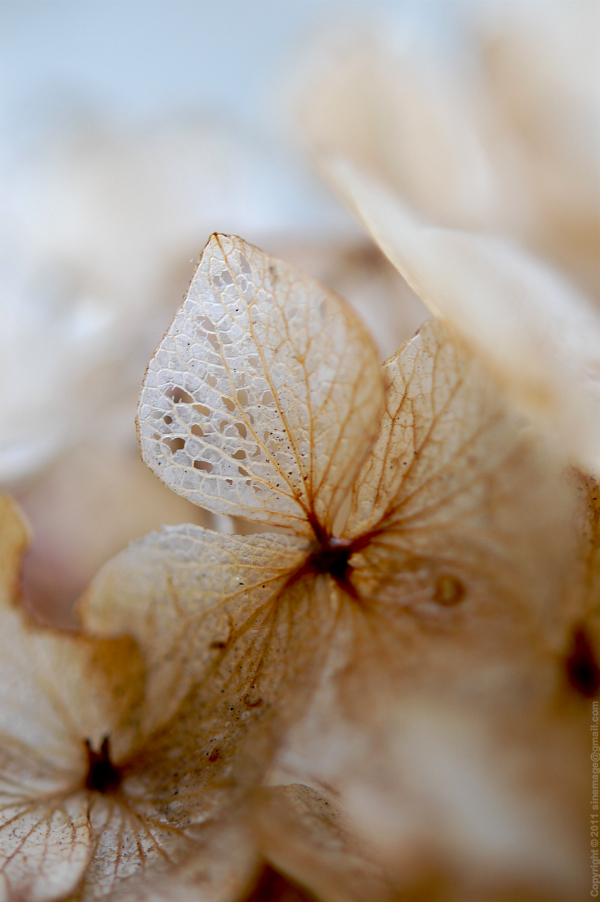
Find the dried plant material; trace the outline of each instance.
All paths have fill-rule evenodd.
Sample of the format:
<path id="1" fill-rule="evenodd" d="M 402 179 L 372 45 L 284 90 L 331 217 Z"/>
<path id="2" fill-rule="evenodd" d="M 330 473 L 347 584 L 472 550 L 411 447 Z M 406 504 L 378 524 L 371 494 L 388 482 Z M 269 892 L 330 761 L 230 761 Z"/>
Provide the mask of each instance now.
<path id="1" fill-rule="evenodd" d="M 140 404 L 140 432 L 144 457 L 157 474 L 186 498 L 281 530 L 267 535 L 218 535 L 193 526 L 167 529 L 131 546 L 101 571 L 81 609 L 87 627 L 100 635 L 133 634 L 157 677 L 150 689 L 159 712 L 178 702 L 177 672 L 194 684 L 199 667 L 234 706 L 270 714 L 255 725 L 263 740 L 295 719 L 327 665 L 334 697 L 330 719 L 368 727 L 374 741 L 385 732 L 392 704 L 406 691 L 441 692 L 485 712 L 490 705 L 535 710 L 552 696 L 560 670 L 555 655 L 565 636 L 561 600 L 572 548 L 569 524 L 572 500 L 558 479 L 555 461 L 520 417 L 510 410 L 474 355 L 440 323 L 430 322 L 379 370 L 370 340 L 352 313 L 310 278 L 238 239 L 214 235 L 206 247 L 188 297 L 150 365 Z"/>
<path id="2" fill-rule="evenodd" d="M 241 902 L 245 902 L 262 864 L 262 859 L 257 856 L 254 842 L 242 819 L 228 824 L 222 822 L 217 830 L 205 830 L 205 837 L 197 850 L 174 867 L 162 873 L 153 870 L 151 880 L 133 881 L 121 884 L 111 900 L 116 899 L 120 902 Z"/>
<path id="3" fill-rule="evenodd" d="M 195 886 L 195 899 L 235 900 L 256 867 L 255 851 L 244 832 L 228 823 L 247 788 L 258 780 L 262 759 L 257 746 L 242 742 L 252 720 L 265 715 L 259 708 L 227 706 L 226 693 L 210 698 L 188 682 L 188 693 L 159 730 L 147 710 L 155 701 L 146 690 L 146 669 L 133 639 L 92 639 L 33 626 L 15 603 L 18 572 L 27 532 L 15 506 L 6 498 L 0 499 L 1 586 L 0 673 L 0 897 L 10 902 L 39 902 L 67 897 L 79 900 L 115 898 L 122 892 L 132 893 L 170 871 L 177 862 L 194 859 L 193 875 L 186 878 Z"/>
<path id="4" fill-rule="evenodd" d="M 499 899 L 569 900 L 583 898 L 588 890 L 585 811 L 589 802 L 589 707 L 574 697 L 574 707 L 559 705 L 551 693 L 543 700 L 520 699 L 517 684 L 509 700 L 483 673 L 479 674 L 489 699 L 488 707 L 461 704 L 456 692 L 441 691 L 438 696 L 413 693 L 408 685 L 395 707 L 388 708 L 389 725 L 385 742 L 351 772 L 344 770 L 342 789 L 357 831 L 370 841 L 397 887 L 407 889 L 423 875 L 429 874 L 437 892 L 434 898 L 458 900 Z"/>
<path id="5" fill-rule="evenodd" d="M 206 687 L 209 696 L 223 688 L 225 709 L 235 701 L 248 716 L 253 711 L 265 714 L 276 702 L 281 691 L 280 679 L 300 692 L 303 664 L 308 670 L 328 627 L 322 616 L 328 604 L 326 587 L 302 577 L 294 586 L 287 586 L 290 573 L 298 572 L 307 556 L 308 541 L 285 535 L 223 535 L 190 525 L 171 527 L 131 544 L 128 549 L 104 566 L 82 602 L 81 612 L 87 629 L 105 635 L 133 635 L 143 651 L 149 667 L 147 715 L 153 723 L 166 720 L 201 674 L 211 675 Z"/>
<path id="6" fill-rule="evenodd" d="M 307 61 L 307 73 L 300 88 L 299 121 L 304 139 L 317 166 L 330 155 L 344 155 L 378 176 L 427 216 L 446 225 L 470 228 L 485 226 L 499 218 L 503 206 L 501 185 L 482 140 L 482 124 L 475 114 L 482 100 L 472 83 L 464 92 L 458 72 L 448 72 L 428 59 L 423 47 L 419 53 L 395 53 L 381 34 L 360 31 L 334 36 L 312 51 Z"/>
<path id="7" fill-rule="evenodd" d="M 600 300 L 600 268 L 598 261 L 600 246 L 600 137 L 594 125 L 600 114 L 600 68 L 598 62 L 597 41 L 600 28 L 600 10 L 596 3 L 583 0 L 562 0 L 542 9 L 532 4 L 479 4 L 474 8 L 480 47 L 480 56 L 489 90 L 489 101 L 502 127 L 512 138 L 515 162 L 523 172 L 523 182 L 535 214 L 536 244 L 562 264 L 575 272 Z"/>
<path id="8" fill-rule="evenodd" d="M 376 352 L 358 320 L 341 300 L 295 269 L 234 238 L 213 236 L 205 249 L 187 297 L 148 368 L 140 403 L 139 430 L 143 458 L 174 491 L 214 512 L 233 514 L 293 529 L 300 534 L 312 533 L 311 519 L 329 531 L 373 437 L 384 398 Z"/>
<path id="9" fill-rule="evenodd" d="M 298 241 L 283 238 L 274 245 L 274 254 L 306 272 L 343 297 L 360 316 L 376 344 L 381 360 L 385 359 L 414 334 L 428 316 L 427 308 L 381 251 L 367 238 L 351 242 L 325 243 L 318 239 Z"/>
<path id="10" fill-rule="evenodd" d="M 573 626 L 564 648 L 565 674 L 571 687 L 584 698 L 593 698 L 600 690 L 600 489 L 597 479 L 575 470 L 570 473 L 570 479 L 578 494 L 578 507 L 575 522 L 575 531 L 577 539 L 578 565 L 574 570 L 571 591 L 568 597 L 571 621 Z"/>
<path id="11" fill-rule="evenodd" d="M 466 341 L 517 404 L 550 434 L 555 434 L 573 460 L 589 471 L 600 469 L 600 320 L 591 304 L 563 279 L 512 245 L 499 239 L 433 227 L 422 222 L 392 193 L 356 167 L 340 159 L 328 161 L 330 175 L 379 245 L 433 312 L 444 319 Z"/>
<path id="12" fill-rule="evenodd" d="M 589 126 L 598 120 L 600 101 L 597 49 L 598 11 L 594 3 L 564 0 L 545 10 L 535 4 L 480 3 L 469 6 L 460 45 L 441 53 L 421 34 L 411 37 L 378 30 L 343 30 L 313 46 L 306 60 L 306 75 L 300 86 L 299 123 L 310 154 L 327 179 L 326 158 L 340 154 L 382 181 L 422 215 L 442 226 L 508 233 L 534 251 L 566 268 L 597 301 L 600 297 L 600 197 L 598 136 Z"/>
<path id="13" fill-rule="evenodd" d="M 374 852 L 369 856 L 367 844 L 353 832 L 348 816 L 333 793 L 323 789 L 319 791 L 302 784 L 293 784 L 285 786 L 265 787 L 258 796 L 254 816 L 259 845 L 265 857 L 281 871 L 312 891 L 321 902 L 390 902 L 397 898 L 396 890 L 377 862 Z"/>

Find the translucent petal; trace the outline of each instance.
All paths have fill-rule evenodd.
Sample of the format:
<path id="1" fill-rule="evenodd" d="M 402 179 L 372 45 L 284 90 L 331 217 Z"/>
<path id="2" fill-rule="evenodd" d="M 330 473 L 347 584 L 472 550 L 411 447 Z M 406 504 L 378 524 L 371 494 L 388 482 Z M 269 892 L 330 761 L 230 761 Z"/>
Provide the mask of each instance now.
<path id="1" fill-rule="evenodd" d="M 219 830 L 206 831 L 200 849 L 177 865 L 175 870 L 167 874 L 153 874 L 152 881 L 136 885 L 120 886 L 115 895 L 119 902 L 240 902 L 246 898 L 246 893 L 253 880 L 259 865 L 258 851 L 252 837 L 243 824 L 239 822 L 227 825 L 219 824 Z"/>
<path id="2" fill-rule="evenodd" d="M 92 802 L 90 820 L 94 835 L 93 856 L 82 883 L 72 898 L 78 902 L 89 902 L 96 899 L 159 900 L 186 899 L 235 902 L 256 866 L 256 850 L 244 826 L 226 823 L 232 798 L 240 795 L 234 780 L 228 793 L 221 793 L 229 804 L 226 810 L 211 812 L 214 816 L 199 826 L 193 820 L 200 821 L 198 811 L 204 811 L 201 795 L 187 795 L 187 804 L 179 805 L 179 811 L 169 802 L 179 794 L 175 786 L 170 794 L 164 793 L 161 812 L 157 798 L 151 811 L 133 799 L 124 804 L 122 799 L 96 797 Z M 228 774 L 221 771 L 218 776 L 221 781 L 229 782 Z"/>
<path id="3" fill-rule="evenodd" d="M 82 613 L 88 628 L 111 635 L 129 631 L 137 637 L 149 663 L 149 690 L 146 700 L 145 741 L 126 761 L 123 788 L 128 807 L 143 824 L 149 822 L 157 844 L 173 862 L 195 842 L 203 850 L 219 824 L 234 816 L 246 794 L 261 779 L 281 730 L 297 717 L 321 671 L 338 612 L 329 577 L 299 572 L 307 552 L 306 539 L 277 535 L 224 536 L 190 526 L 165 529 L 131 545 L 128 550 L 104 567 L 84 601 Z M 126 830 L 113 821 L 105 843 L 114 847 L 113 832 L 128 838 L 133 828 L 130 814 Z M 160 870 L 155 854 L 147 854 Z"/>
<path id="4" fill-rule="evenodd" d="M 297 561 L 299 540 L 278 536 L 223 536 L 188 527 L 151 537 L 143 550 L 149 575 L 154 567 L 161 589 L 161 571 L 170 572 L 170 614 L 154 624 L 152 595 L 145 616 L 141 603 L 127 624 L 138 632 L 147 652 L 156 687 L 146 706 L 171 705 L 159 678 L 173 679 L 168 688 L 178 694 L 177 671 L 188 690 L 169 720 L 153 732 L 124 763 L 123 790 L 126 802 L 100 825 L 103 849 L 123 845 L 123 878 L 134 864 L 167 869 L 198 847 L 198 865 L 210 870 L 215 865 L 203 850 L 214 841 L 216 832 L 237 814 L 249 789 L 254 788 L 262 777 L 281 729 L 297 716 L 318 676 L 335 620 L 328 577 L 300 576 L 288 585 L 278 567 Z M 86 602 L 88 620 L 101 621 L 102 597 L 107 598 L 119 579 L 112 584 L 108 567 Z M 105 857 L 98 852 L 91 867 L 89 885 L 114 879 L 102 863 Z M 223 555 L 232 558 L 229 567 L 206 561 L 224 539 Z M 150 652 L 152 637 L 168 636 L 155 659 Z M 271 573 L 260 559 L 268 556 L 271 538 Z M 143 855 L 135 851 L 136 831 L 145 850 Z M 242 571 L 238 562 L 246 554 L 247 564 Z M 162 710 L 153 722 L 165 721 Z M 139 873 L 128 880 L 128 884 L 140 879 Z M 148 731 L 153 717 L 144 720 Z M 125 554 L 141 550 L 134 545 Z"/>
<path id="5" fill-rule="evenodd" d="M 228 847 L 229 873 L 225 870 L 223 858 L 234 819 L 241 819 L 245 796 L 260 780 L 271 752 L 273 710 L 266 697 L 245 702 L 238 679 L 241 667 L 233 675 L 215 674 L 215 687 L 207 692 L 192 690 L 163 728 L 155 731 L 119 762 L 121 779 L 117 793 L 90 793 L 89 816 L 93 839 L 92 857 L 76 898 L 82 902 L 122 894 L 145 897 L 151 887 L 161 884 L 167 899 L 171 882 L 180 887 L 179 867 L 191 859 L 199 881 L 214 890 L 214 899 L 235 881 L 242 881 L 255 864 L 247 837 L 243 848 Z"/>
<path id="6" fill-rule="evenodd" d="M 563 279 L 507 242 L 486 236 L 432 227 L 421 222 L 400 200 L 357 168 L 341 160 L 329 161 L 328 171 L 345 198 L 355 208 L 374 239 L 427 305 L 461 335 L 520 408 L 560 442 L 571 458 L 585 469 L 600 471 L 600 320 L 591 304 Z"/>
<path id="7" fill-rule="evenodd" d="M 165 529 L 135 542 L 105 565 L 82 600 L 80 610 L 86 629 L 100 635 L 116 636 L 126 634 L 134 636 L 144 653 L 148 669 L 146 713 L 152 724 L 163 723 L 173 714 L 193 683 L 210 675 L 238 641 L 242 644 L 256 631 L 250 625 L 256 617 L 266 624 L 290 574 L 300 566 L 306 556 L 308 544 L 304 539 L 273 534 L 244 536 L 217 534 L 189 524 Z"/>
<path id="8" fill-rule="evenodd" d="M 0 900 L 8 902 L 25 899 L 29 902 L 41 902 L 61 898 L 72 891 L 79 881 L 88 863 L 91 849 L 90 834 L 85 793 L 69 796 L 35 800 L 14 797 L 8 804 L 4 792 L 0 791 L 0 858 Z"/>
<path id="9" fill-rule="evenodd" d="M 149 365 L 139 407 L 139 432 L 144 460 L 173 490 L 213 512 L 238 515 L 308 533 L 315 520 L 329 529 L 374 436 L 383 400 L 376 350 L 360 322 L 344 302 L 305 274 L 238 239 L 215 235 L 208 241 L 186 299 Z"/>
<path id="10" fill-rule="evenodd" d="M 503 397 L 476 358 L 441 325 L 432 320 L 385 365 L 389 385 L 387 408 L 373 452 L 358 478 L 347 532 L 365 545 L 349 563 L 355 568 L 352 579 L 362 597 L 381 604 L 384 618 L 403 618 L 407 611 L 424 618 L 440 616 L 450 622 L 456 618 L 473 628 L 494 613 L 502 630 L 519 617 L 535 621 L 543 610 L 547 626 L 556 625 L 573 545 L 568 525 L 573 502 L 559 480 L 557 467 L 517 414 L 506 408 Z"/>

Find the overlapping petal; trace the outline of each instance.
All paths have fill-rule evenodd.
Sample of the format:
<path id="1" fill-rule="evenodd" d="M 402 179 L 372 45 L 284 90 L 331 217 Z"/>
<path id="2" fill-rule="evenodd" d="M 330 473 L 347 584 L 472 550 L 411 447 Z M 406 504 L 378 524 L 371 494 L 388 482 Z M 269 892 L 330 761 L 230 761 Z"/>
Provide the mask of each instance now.
<path id="1" fill-rule="evenodd" d="M 365 840 L 354 833 L 350 819 L 334 793 L 322 789 L 318 791 L 304 784 L 291 785 L 266 787 L 261 792 L 255 814 L 257 821 L 256 827 L 262 852 L 279 869 L 312 891 L 324 902 L 360 902 L 367 899 L 373 902 L 390 902 L 398 896 L 389 877 L 375 859 Z"/>
<path id="2" fill-rule="evenodd" d="M 198 504 L 287 528 L 287 534 L 223 536 L 190 526 L 169 528 L 136 543 L 102 570 L 82 604 L 86 627 L 103 636 L 134 635 L 149 669 L 147 688 L 146 739 L 129 758 L 124 784 L 137 813 L 145 810 L 147 796 L 160 801 L 162 817 L 195 840 L 234 814 L 247 789 L 258 781 L 285 727 L 296 719 L 314 689 L 325 694 L 330 726 L 368 727 L 367 760 L 380 741 L 389 751 L 388 715 L 402 694 L 439 692 L 474 711 L 514 704 L 524 716 L 543 709 L 560 681 L 566 618 L 560 605 L 573 546 L 570 525 L 573 499 L 558 477 L 559 463 L 505 398 L 471 349 L 441 322 L 431 322 L 384 366 L 383 379 L 369 377 L 370 343 L 336 298 L 327 330 L 314 331 L 315 301 L 325 290 L 237 239 L 211 238 L 190 293 L 152 361 L 141 401 L 140 428 L 145 457 L 168 484 Z M 315 876 L 317 891 L 336 897 L 331 878 L 353 843 L 336 860 L 328 826 Z M 290 841 L 289 874 L 315 854 L 293 835 L 302 819 L 297 810 L 284 842 Z M 256 441 L 258 424 L 290 445 L 279 454 Z M 385 899 L 385 879 L 367 867 L 362 859 L 357 872 Z M 341 535 L 333 525 L 346 497 L 351 513 Z M 179 765 L 175 785 L 162 766 L 167 757 Z M 315 362 L 309 378 L 297 361 L 303 355 Z M 253 483 L 260 477 L 266 493 L 259 505 Z M 370 409 L 361 382 L 375 391 Z M 381 418 L 380 391 L 386 381 L 386 405 Z M 276 836 L 277 812 L 266 832 Z M 280 476 L 286 466 L 289 479 L 284 492 Z M 397 880 L 408 887 L 413 877 L 406 873 Z M 319 817 L 305 798 L 313 825 Z"/>
<path id="3" fill-rule="evenodd" d="M 353 562 L 356 586 L 363 597 L 381 603 L 391 617 L 406 609 L 423 616 L 458 608 L 469 623 L 495 615 L 504 626 L 514 617 L 526 619 L 558 610 L 572 546 L 568 534 L 570 502 L 559 481 L 557 465 L 515 412 L 508 408 L 500 391 L 470 352 L 440 323 L 431 321 L 384 366 L 389 387 L 379 435 L 355 485 L 353 507 L 345 533 L 365 544 Z M 555 581 L 547 579 L 552 569 L 558 575 Z"/>
<path id="4" fill-rule="evenodd" d="M 177 657 L 186 689 L 169 708 L 165 694 L 146 692 L 146 668 L 132 638 L 91 638 L 33 626 L 16 604 L 18 567 L 28 533 L 14 505 L 2 498 L 0 516 L 4 529 L 0 647 L 0 890 L 9 901 L 43 902 L 66 897 L 84 901 L 141 892 L 162 875 L 168 882 L 181 862 L 189 863 L 190 880 L 203 885 L 206 899 L 235 898 L 234 887 L 244 887 L 256 868 L 256 855 L 250 838 L 232 821 L 239 816 L 246 793 L 259 781 L 272 750 L 276 697 L 284 678 L 294 680 L 297 669 L 307 672 L 300 650 L 286 657 L 281 651 L 291 629 L 287 618 L 306 617 L 311 595 L 299 588 L 269 621 L 259 601 L 233 643 L 228 657 L 226 641 L 216 668 L 204 659 L 184 670 L 184 654 Z M 148 656 L 150 672 L 159 673 L 164 658 Z M 294 540 L 275 536 L 281 554 Z M 162 701 L 163 709 L 156 716 L 146 710 Z M 229 877 L 224 874 L 225 848 L 229 857 Z M 238 855 L 231 836 L 241 837 Z M 118 585 L 106 580 L 107 589 L 118 591 Z"/>
<path id="5" fill-rule="evenodd" d="M 150 363 L 140 401 L 139 428 L 143 458 L 175 492 L 214 512 L 238 515 L 310 534 L 312 521 L 330 528 L 374 436 L 384 396 L 375 347 L 353 312 L 338 297 L 301 272 L 238 239 L 215 235 L 208 241 L 186 299 Z"/>
<path id="6" fill-rule="evenodd" d="M 136 730 L 135 705 L 142 699 L 143 667 L 132 640 L 92 641 L 31 626 L 19 609 L 14 605 L 20 561 L 28 534 L 15 505 L 4 496 L 0 501 L 2 537 L 2 596 L 0 642 L 0 881 L 4 899 L 53 899 L 66 895 L 79 883 L 92 852 L 92 839 L 89 821 L 89 801 L 82 790 L 86 767 L 85 738 L 96 748 L 105 734 L 121 731 L 116 751 L 123 753 L 123 743 L 134 742 Z"/>
<path id="7" fill-rule="evenodd" d="M 527 687 L 544 685 L 542 660 L 540 677 L 528 666 L 528 678 L 509 682 L 498 679 L 497 668 L 472 672 L 468 662 L 447 685 L 437 679 L 437 693 L 414 692 L 408 684 L 396 704 L 388 707 L 388 732 L 378 746 L 370 745 L 370 756 L 343 779 L 344 795 L 357 829 L 373 843 L 398 885 L 436 875 L 440 897 L 465 899 L 500 898 L 579 899 L 587 893 L 584 810 L 589 800 L 589 707 L 560 704 L 552 694 L 530 693 Z M 479 700 L 460 695 L 460 689 L 479 675 Z"/>
<path id="8" fill-rule="evenodd" d="M 434 227 L 422 222 L 393 193 L 346 160 L 328 160 L 328 172 L 344 197 L 357 212 L 374 239 L 432 311 L 446 321 L 463 338 L 519 408 L 562 444 L 567 454 L 585 469 L 596 471 L 600 468 L 600 322 L 592 305 L 561 277 L 505 240 Z"/>
<path id="9" fill-rule="evenodd" d="M 133 635 L 143 651 L 148 665 L 146 712 L 154 723 L 164 723 L 176 709 L 192 683 L 210 674 L 213 682 L 222 659 L 249 653 L 258 633 L 263 637 L 289 575 L 302 564 L 307 548 L 307 540 L 295 536 L 267 535 L 242 536 L 217 534 L 192 525 L 166 528 L 133 543 L 127 550 L 114 558 L 101 570 L 79 607 L 87 631 L 102 635 Z M 303 622 L 299 614 L 293 614 L 300 629 Z"/>

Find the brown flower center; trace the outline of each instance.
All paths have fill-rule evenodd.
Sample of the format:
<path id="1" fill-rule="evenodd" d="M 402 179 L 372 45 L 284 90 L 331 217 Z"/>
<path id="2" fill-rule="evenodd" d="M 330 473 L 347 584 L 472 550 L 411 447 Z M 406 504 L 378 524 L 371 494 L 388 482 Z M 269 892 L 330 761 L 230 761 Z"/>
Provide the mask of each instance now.
<path id="1" fill-rule="evenodd" d="M 322 574 L 329 573 L 333 578 L 345 581 L 348 575 L 349 567 L 349 558 L 353 552 L 352 543 L 348 540 L 333 537 L 329 537 L 320 543 L 319 547 L 312 553 L 309 559 L 309 565 L 314 572 Z"/>
<path id="2" fill-rule="evenodd" d="M 312 552 L 301 572 L 311 572 L 317 574 L 329 574 L 342 589 L 353 597 L 357 597 L 357 593 L 351 581 L 352 568 L 349 564 L 349 559 L 356 549 L 353 542 L 347 539 L 342 539 L 332 536 L 319 536 L 317 545 Z"/>
<path id="3" fill-rule="evenodd" d="M 574 630 L 571 648 L 565 660 L 565 667 L 568 680 L 573 689 L 585 698 L 589 698 L 597 695 L 600 689 L 600 668 L 595 656 L 593 647 L 583 627 L 579 626 Z"/>
<path id="4" fill-rule="evenodd" d="M 99 753 L 93 750 L 88 739 L 84 741 L 88 759 L 88 769 L 84 785 L 86 789 L 105 794 L 117 791 L 120 787 L 122 774 L 120 768 L 113 764 L 110 757 L 110 741 L 107 735 L 103 740 Z"/>

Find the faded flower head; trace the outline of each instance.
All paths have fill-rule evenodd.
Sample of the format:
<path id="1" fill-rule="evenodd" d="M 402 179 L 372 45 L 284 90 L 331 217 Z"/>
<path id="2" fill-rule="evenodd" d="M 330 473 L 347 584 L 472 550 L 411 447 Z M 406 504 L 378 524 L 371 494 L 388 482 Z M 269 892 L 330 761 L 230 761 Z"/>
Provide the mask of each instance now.
<path id="1" fill-rule="evenodd" d="M 369 727 L 373 747 L 385 729 L 391 702 L 407 691 L 411 698 L 429 694 L 511 722 L 545 708 L 566 680 L 560 664 L 567 629 L 560 603 L 572 545 L 568 527 L 570 504 L 547 449 L 513 410 L 470 352 L 439 323 L 431 322 L 380 368 L 370 337 L 345 303 L 303 273 L 236 238 L 215 235 L 209 240 L 183 305 L 150 363 L 140 401 L 139 430 L 144 459 L 174 491 L 214 512 L 244 518 L 277 530 L 268 534 L 221 535 L 193 526 L 172 527 L 137 542 L 103 569 L 83 603 L 86 627 L 105 635 L 134 634 L 150 667 L 149 686 L 164 711 L 175 708 L 208 665 L 228 676 L 221 688 L 234 707 L 273 715 L 261 723 L 274 734 L 295 719 L 326 669 L 335 692 L 334 718 Z M 564 799 L 553 800 L 533 847 L 536 867 L 562 886 L 572 886 L 577 854 L 552 855 L 563 833 Z M 517 856 L 503 863 L 513 883 L 533 879 Z M 484 868 L 483 885 L 495 879 L 492 854 Z"/>

